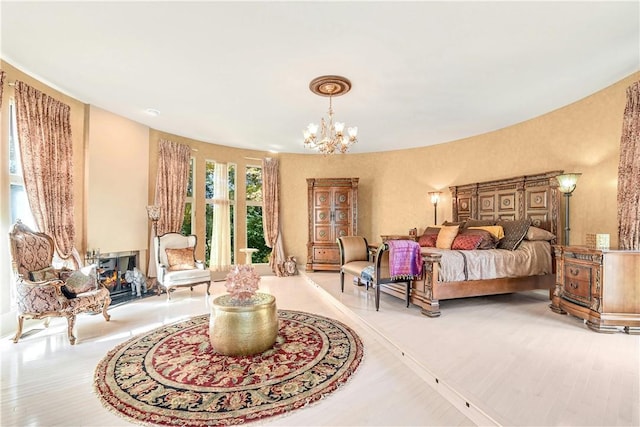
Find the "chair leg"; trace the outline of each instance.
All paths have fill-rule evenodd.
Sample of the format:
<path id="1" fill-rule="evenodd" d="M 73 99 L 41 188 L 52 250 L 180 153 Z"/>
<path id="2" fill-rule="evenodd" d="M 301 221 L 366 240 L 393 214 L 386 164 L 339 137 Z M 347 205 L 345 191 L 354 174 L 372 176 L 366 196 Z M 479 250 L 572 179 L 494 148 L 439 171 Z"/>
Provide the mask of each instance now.
<path id="1" fill-rule="evenodd" d="M 409 281 L 407 282 L 406 283 L 406 307 L 408 308 L 410 305 L 410 298 L 411 286 L 411 282 Z"/>
<path id="2" fill-rule="evenodd" d="M 167 302 L 171 301 L 171 288 L 167 287 L 166 289 L 167 297 Z"/>
<path id="3" fill-rule="evenodd" d="M 44 323 L 45 328 L 48 328 L 50 324 L 51 319 L 52 318 L 49 317 L 45 318 Z"/>
<path id="4" fill-rule="evenodd" d="M 209 281 L 208 283 L 207 281 L 207 285 L 206 294 L 209 295 L 210 295 L 210 289 L 211 281 Z"/>
<path id="5" fill-rule="evenodd" d="M 376 283 L 376 290 L 375 301 L 376 311 L 379 311 L 380 293 L 380 284 L 378 283 Z"/>
<path id="6" fill-rule="evenodd" d="M 24 316 L 23 315 L 19 315 L 17 319 L 18 324 L 17 325 L 17 330 L 13 340 L 14 343 L 17 343 L 22 334 L 24 320 Z"/>
<path id="7" fill-rule="evenodd" d="M 344 272 L 341 271 L 340 274 L 341 288 L 341 292 L 344 292 Z"/>
<path id="8" fill-rule="evenodd" d="M 75 325 L 76 316 L 74 315 L 67 315 L 68 329 L 68 336 L 70 344 L 73 345 L 76 343 L 76 338 L 73 334 L 73 329 Z"/>

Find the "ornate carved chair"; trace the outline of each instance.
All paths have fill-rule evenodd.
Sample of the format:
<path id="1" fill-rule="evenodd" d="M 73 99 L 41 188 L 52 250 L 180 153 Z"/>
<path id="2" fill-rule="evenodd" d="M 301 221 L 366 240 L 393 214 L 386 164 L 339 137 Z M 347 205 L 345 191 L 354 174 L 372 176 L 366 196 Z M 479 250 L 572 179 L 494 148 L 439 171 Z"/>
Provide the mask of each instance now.
<path id="1" fill-rule="evenodd" d="M 54 243 L 51 237 L 43 233 L 35 232 L 18 220 L 13 226 L 9 234 L 13 270 L 16 281 L 16 300 L 18 312 L 18 324 L 14 342 L 17 343 L 22 334 L 24 319 L 45 319 L 45 326 L 49 325 L 50 317 L 66 317 L 68 324 L 68 341 L 73 345 L 76 341 L 73 331 L 77 314 L 85 312 L 101 312 L 108 322 L 111 316 L 106 312 L 111 301 L 109 290 L 98 283 L 95 272 L 95 266 L 77 270 L 58 270 L 53 267 Z"/>
<path id="2" fill-rule="evenodd" d="M 160 236 L 155 237 L 154 244 L 156 256 L 158 285 L 160 290 L 164 289 L 167 293 L 167 300 L 171 300 L 171 291 L 175 288 L 189 286 L 192 291 L 194 285 L 207 283 L 207 294 L 209 294 L 211 279 L 211 274 L 209 270 L 205 268 L 203 261 L 195 259 L 195 248 L 197 243 L 197 239 L 195 235 L 183 235 L 179 233 L 167 233 Z"/>

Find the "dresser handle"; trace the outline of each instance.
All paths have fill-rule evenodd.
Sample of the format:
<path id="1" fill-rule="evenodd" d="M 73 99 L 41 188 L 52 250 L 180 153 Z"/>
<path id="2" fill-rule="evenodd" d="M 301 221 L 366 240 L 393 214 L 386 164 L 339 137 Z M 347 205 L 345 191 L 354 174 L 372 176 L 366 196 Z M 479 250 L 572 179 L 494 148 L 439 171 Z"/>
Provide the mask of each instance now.
<path id="1" fill-rule="evenodd" d="M 571 282 L 569 282 L 569 287 L 570 287 L 575 290 L 576 289 L 580 286 L 579 285 L 575 283 Z"/>
<path id="2" fill-rule="evenodd" d="M 569 268 L 569 270 L 570 274 L 574 276 L 578 276 L 580 271 L 579 269 Z"/>

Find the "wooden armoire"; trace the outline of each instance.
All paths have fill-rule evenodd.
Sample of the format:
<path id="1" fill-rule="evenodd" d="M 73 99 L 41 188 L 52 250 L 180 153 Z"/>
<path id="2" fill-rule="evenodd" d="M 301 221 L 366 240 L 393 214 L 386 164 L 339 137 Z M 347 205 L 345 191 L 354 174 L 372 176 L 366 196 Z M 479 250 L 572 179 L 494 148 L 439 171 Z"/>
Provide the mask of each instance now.
<path id="1" fill-rule="evenodd" d="M 308 249 L 306 271 L 321 270 L 338 271 L 340 267 L 340 257 L 337 242 L 338 237 L 357 234 L 357 199 L 359 178 L 308 178 Z"/>

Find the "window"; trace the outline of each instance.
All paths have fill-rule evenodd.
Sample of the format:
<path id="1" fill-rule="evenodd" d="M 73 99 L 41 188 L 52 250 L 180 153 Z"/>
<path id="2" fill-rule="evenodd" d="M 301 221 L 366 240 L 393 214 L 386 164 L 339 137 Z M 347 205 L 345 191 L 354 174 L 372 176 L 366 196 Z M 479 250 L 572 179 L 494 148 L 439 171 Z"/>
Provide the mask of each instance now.
<path id="1" fill-rule="evenodd" d="M 253 256 L 254 263 L 268 263 L 271 250 L 265 243 L 263 227 L 262 198 L 262 168 L 258 166 L 246 166 L 246 203 L 247 215 L 246 219 L 247 247 L 259 249 Z"/>
<path id="2" fill-rule="evenodd" d="M 194 165 L 194 159 L 193 156 L 190 160 L 189 172 L 187 188 L 187 192 L 185 204 L 185 209 L 181 233 L 187 235 L 193 234 L 193 230 L 192 228 L 194 211 L 193 207 L 194 195 L 193 189 Z"/>
<path id="3" fill-rule="evenodd" d="M 12 100 L 9 105 L 9 115 L 10 119 L 9 124 L 9 170 L 10 192 L 10 220 L 13 225 L 18 218 L 26 225 L 32 229 L 37 230 L 36 224 L 29 206 L 21 167 L 20 153 L 18 140 L 15 103 Z"/>
<path id="4" fill-rule="evenodd" d="M 205 188 L 206 218 L 205 241 L 206 239 L 205 256 L 206 266 L 210 267 L 210 260 L 212 240 L 215 185 L 214 174 L 216 166 L 216 162 L 212 161 L 206 161 Z M 232 163 L 227 164 L 228 172 L 228 187 L 230 235 L 230 246 L 231 264 L 235 263 L 235 205 L 236 165 Z"/>

